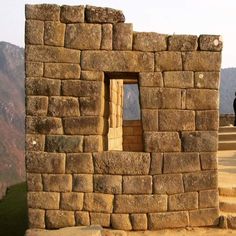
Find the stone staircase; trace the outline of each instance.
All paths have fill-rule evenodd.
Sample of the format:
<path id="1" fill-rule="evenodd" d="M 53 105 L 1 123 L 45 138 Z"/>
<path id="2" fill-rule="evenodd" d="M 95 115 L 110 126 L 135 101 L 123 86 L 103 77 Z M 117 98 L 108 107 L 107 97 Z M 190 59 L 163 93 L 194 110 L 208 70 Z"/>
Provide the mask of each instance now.
<path id="1" fill-rule="evenodd" d="M 220 127 L 219 132 L 219 145 L 218 150 L 235 150 L 236 152 L 236 127 L 230 126 L 223 126 L 225 127 Z"/>

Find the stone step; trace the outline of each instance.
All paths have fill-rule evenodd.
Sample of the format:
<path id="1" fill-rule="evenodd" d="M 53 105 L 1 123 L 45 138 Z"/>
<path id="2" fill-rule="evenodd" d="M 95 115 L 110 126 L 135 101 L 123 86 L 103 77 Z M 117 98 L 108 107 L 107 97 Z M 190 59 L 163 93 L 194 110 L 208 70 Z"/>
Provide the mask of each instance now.
<path id="1" fill-rule="evenodd" d="M 219 133 L 218 137 L 219 135 L 219 141 L 231 141 L 235 140 L 236 142 L 236 133 L 231 132 L 227 133 L 228 132 L 224 133 Z"/>
<path id="2" fill-rule="evenodd" d="M 223 133 L 230 132 L 236 133 L 236 127 L 232 126 L 221 126 L 223 127 L 219 127 L 219 133 Z"/>
<path id="3" fill-rule="evenodd" d="M 236 150 L 236 141 L 220 141 L 218 146 L 218 150 Z"/>
<path id="4" fill-rule="evenodd" d="M 219 207 L 221 212 L 236 213 L 236 197 L 232 197 L 220 196 L 219 201 Z"/>
<path id="5" fill-rule="evenodd" d="M 232 188 L 228 187 L 220 187 L 218 188 L 219 190 L 219 195 L 222 196 L 231 197 L 235 197 L 236 199 L 236 187 L 230 187 Z"/>

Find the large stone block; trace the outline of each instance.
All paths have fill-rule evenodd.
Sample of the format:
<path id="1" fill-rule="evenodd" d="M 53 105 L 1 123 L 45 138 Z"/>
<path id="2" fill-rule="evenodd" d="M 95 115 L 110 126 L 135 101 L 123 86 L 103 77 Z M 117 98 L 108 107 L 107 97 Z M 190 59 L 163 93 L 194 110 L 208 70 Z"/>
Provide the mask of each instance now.
<path id="1" fill-rule="evenodd" d="M 27 174 L 27 185 L 28 191 L 36 192 L 39 191 L 43 191 L 43 187 L 41 174 L 37 174 L 33 173 L 34 174 L 28 173 Z"/>
<path id="2" fill-rule="evenodd" d="M 28 209 L 28 220 L 29 228 L 40 229 L 44 229 L 45 227 L 45 211 L 40 209 L 30 209 L 32 208 Z"/>
<path id="3" fill-rule="evenodd" d="M 31 115 L 46 116 L 47 115 L 48 107 L 48 97 L 44 96 L 27 96 L 26 101 L 26 113 L 27 115 Z"/>
<path id="4" fill-rule="evenodd" d="M 199 194 L 199 207 L 202 208 L 210 208 L 219 207 L 219 193 L 217 189 L 213 189 L 215 190 L 208 190 L 200 191 Z"/>
<path id="5" fill-rule="evenodd" d="M 132 226 L 130 221 L 129 214 L 112 214 L 111 217 L 111 225 L 113 229 L 128 230 L 132 230 Z"/>
<path id="6" fill-rule="evenodd" d="M 81 97 L 79 98 L 80 106 L 81 116 L 103 116 L 104 112 L 104 102 L 105 102 L 103 97 L 97 97 L 91 96 L 93 97 Z"/>
<path id="7" fill-rule="evenodd" d="M 25 150 L 28 151 L 44 151 L 45 141 L 45 137 L 44 135 L 30 134 L 26 134 Z"/>
<path id="8" fill-rule="evenodd" d="M 91 225 L 99 225 L 103 227 L 109 227 L 110 225 L 110 214 L 106 213 L 92 213 L 91 211 L 90 215 Z"/>
<path id="9" fill-rule="evenodd" d="M 43 42 L 44 30 L 44 23 L 43 21 L 33 20 L 27 20 L 25 24 L 25 44 L 31 44 L 38 45 L 42 45 L 44 41 Z"/>
<path id="10" fill-rule="evenodd" d="M 149 174 L 151 175 L 160 174 L 162 173 L 163 163 L 163 155 L 160 153 L 153 153 L 152 152 L 151 157 L 150 173 Z"/>
<path id="11" fill-rule="evenodd" d="M 131 222 L 132 226 L 132 229 L 135 230 L 147 230 L 147 215 L 145 214 L 131 214 L 130 217 Z"/>
<path id="12" fill-rule="evenodd" d="M 76 211 L 75 214 L 75 219 L 76 225 L 81 226 L 86 226 L 90 225 L 90 221 L 89 212 L 83 211 Z"/>
<path id="13" fill-rule="evenodd" d="M 86 210 L 92 212 L 108 213 L 112 213 L 113 207 L 113 202 L 114 196 L 109 194 L 95 193 L 85 193 L 84 200 L 84 210 Z"/>
<path id="14" fill-rule="evenodd" d="M 168 51 L 164 52 L 159 52 L 155 53 L 155 71 L 181 71 L 182 69 L 182 60 L 181 53 L 179 52 L 173 52 Z"/>
<path id="15" fill-rule="evenodd" d="M 150 161 L 150 154 L 146 153 L 138 152 L 122 152 L 108 151 L 110 152 L 94 153 L 93 158 L 94 156 L 94 163 L 95 173 L 100 174 L 108 174 L 129 175 L 146 175 L 149 173 Z"/>
<path id="16" fill-rule="evenodd" d="M 82 53 L 81 68 L 84 70 L 90 70 L 95 71 L 93 70 L 112 72 L 142 72 L 149 71 L 149 72 L 154 70 L 154 57 L 153 53 L 136 52 L 128 51 L 83 51 Z"/>
<path id="17" fill-rule="evenodd" d="M 146 152 L 180 152 L 181 150 L 181 141 L 177 132 L 145 132 L 144 135 L 144 147 Z"/>
<path id="18" fill-rule="evenodd" d="M 101 37 L 102 33 L 101 29 L 101 25 L 97 24 L 77 23 L 79 24 L 68 24 L 66 28 L 65 41 L 65 47 L 83 50 L 88 49 L 100 49 L 101 41 Z"/>
<path id="19" fill-rule="evenodd" d="M 223 47 L 223 43 L 222 36 L 218 35 L 200 35 L 199 40 L 199 42 L 200 50 L 205 51 L 221 51 Z"/>
<path id="20" fill-rule="evenodd" d="M 159 195 L 153 194 L 155 195 L 117 195 L 115 196 L 114 207 L 114 212 L 117 213 L 139 213 L 158 212 L 167 211 L 167 195 Z"/>
<path id="21" fill-rule="evenodd" d="M 196 51 L 198 47 L 198 37 L 194 35 L 175 35 L 168 37 L 168 50 L 171 51 Z"/>
<path id="22" fill-rule="evenodd" d="M 169 194 L 182 193 L 184 192 L 184 188 L 183 184 L 182 175 L 180 174 L 166 174 L 164 175 L 157 175 L 153 177 L 153 183 L 154 193 L 161 194 Z"/>
<path id="23" fill-rule="evenodd" d="M 212 189 L 214 189 L 218 187 L 217 171 L 202 171 L 200 172 L 191 173 L 185 174 L 183 175 L 184 187 L 186 192 L 203 190 Z"/>
<path id="24" fill-rule="evenodd" d="M 203 170 L 216 170 L 217 168 L 217 152 L 209 152 L 207 153 L 200 153 L 201 165 Z"/>
<path id="25" fill-rule="evenodd" d="M 111 24 L 103 24 L 102 27 L 102 34 L 101 49 L 104 50 L 112 50 L 113 38 L 113 25 Z"/>
<path id="26" fill-rule="evenodd" d="M 83 206 L 83 200 L 84 194 L 82 193 L 77 193 L 73 192 L 71 193 L 63 193 L 61 194 L 60 205 L 60 209 L 65 210 L 73 210 L 71 211 L 78 210 L 82 210 Z"/>
<path id="27" fill-rule="evenodd" d="M 81 80 L 97 81 L 104 81 L 104 73 L 100 71 L 82 71 L 81 74 Z"/>
<path id="28" fill-rule="evenodd" d="M 150 109 L 143 109 L 141 110 L 142 118 L 142 127 L 144 131 L 158 131 L 158 110 Z"/>
<path id="29" fill-rule="evenodd" d="M 103 149 L 103 136 L 99 135 L 87 135 L 89 136 L 84 136 L 84 152 L 99 152 L 103 151 L 104 147 Z"/>
<path id="30" fill-rule="evenodd" d="M 205 88 L 214 89 L 218 90 L 220 85 L 220 72 L 195 72 L 195 77 L 194 75 L 195 81 L 195 87 L 198 88 Z"/>
<path id="31" fill-rule="evenodd" d="M 44 67 L 43 63 L 39 62 L 33 62 L 27 61 L 29 62 L 25 62 L 25 73 L 26 77 L 42 77 L 43 75 L 43 67 Z"/>
<path id="32" fill-rule="evenodd" d="M 93 192 L 93 176 L 90 174 L 74 174 L 73 177 L 73 191 L 80 192 Z"/>
<path id="33" fill-rule="evenodd" d="M 163 80 L 162 73 L 160 72 L 141 72 L 143 73 L 139 73 L 139 82 L 140 86 L 147 87 L 163 87 Z"/>
<path id="34" fill-rule="evenodd" d="M 218 136 L 217 131 L 197 131 L 189 132 L 185 131 L 183 132 L 182 133 L 182 146 L 184 151 L 187 152 L 216 152 L 218 149 Z"/>
<path id="35" fill-rule="evenodd" d="M 66 5 L 62 5 L 61 8 L 60 21 L 64 23 L 75 23 L 84 22 L 84 7 L 83 5 L 75 6 Z"/>
<path id="36" fill-rule="evenodd" d="M 211 110 L 207 111 L 197 111 L 196 114 L 196 130 L 218 130 L 219 126 L 219 111 L 217 110 Z"/>

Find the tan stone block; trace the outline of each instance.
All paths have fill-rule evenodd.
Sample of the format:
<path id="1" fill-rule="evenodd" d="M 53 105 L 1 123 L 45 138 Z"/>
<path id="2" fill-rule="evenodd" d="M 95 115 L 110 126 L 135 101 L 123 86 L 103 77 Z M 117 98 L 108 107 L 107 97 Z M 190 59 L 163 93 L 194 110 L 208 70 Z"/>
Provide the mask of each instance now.
<path id="1" fill-rule="evenodd" d="M 144 132 L 144 147 L 146 152 L 180 152 L 181 150 L 181 141 L 177 132 Z"/>
<path id="2" fill-rule="evenodd" d="M 208 190 L 200 191 L 199 194 L 199 207 L 202 208 L 210 208 L 217 207 L 218 209 L 219 205 L 219 193 L 217 189 L 213 189 L 215 190 Z"/>
<path id="3" fill-rule="evenodd" d="M 191 211 L 189 213 L 189 218 L 190 226 L 211 226 L 215 225 L 215 226 L 219 224 L 219 210 L 216 208 L 210 208 L 206 209 L 203 209 Z"/>
<path id="4" fill-rule="evenodd" d="M 25 145 L 26 145 L 25 147 L 26 151 L 44 151 L 45 140 L 45 136 L 44 135 L 30 134 L 26 134 L 26 141 Z"/>
<path id="5" fill-rule="evenodd" d="M 26 61 L 46 62 L 50 62 L 61 63 L 59 62 L 66 63 L 72 63 L 79 64 L 80 62 L 80 52 L 79 50 L 69 49 L 63 47 L 47 46 L 39 46 L 41 45 L 36 46 L 32 45 L 28 45 L 26 48 Z"/>
<path id="6" fill-rule="evenodd" d="M 188 226 L 189 222 L 188 216 L 188 212 L 182 211 L 178 212 L 174 212 L 156 213 L 150 213 L 148 216 L 148 229 L 151 230 L 156 230 L 170 228 L 183 228 Z"/>
<path id="7" fill-rule="evenodd" d="M 204 190 L 217 188 L 218 184 L 217 173 L 217 171 L 202 171 L 200 172 L 191 173 L 185 174 L 183 175 L 184 187 L 186 192 Z"/>
<path id="8" fill-rule="evenodd" d="M 101 49 L 104 50 L 112 50 L 112 46 L 113 34 L 113 25 L 111 24 L 102 24 L 102 34 Z"/>
<path id="9" fill-rule="evenodd" d="M 73 176 L 73 191 L 80 192 L 93 192 L 93 175 L 89 174 L 76 174 L 74 175 Z"/>
<path id="10" fill-rule="evenodd" d="M 82 71 L 81 74 L 81 80 L 85 80 L 98 81 L 104 81 L 104 73 L 100 71 Z"/>
<path id="11" fill-rule="evenodd" d="M 184 192 L 184 188 L 183 184 L 182 175 L 180 174 L 166 174 L 164 175 L 157 175 L 153 177 L 153 181 L 154 193 L 161 194 L 171 194 L 182 193 Z"/>
<path id="12" fill-rule="evenodd" d="M 123 176 L 123 193 L 126 194 L 151 194 L 152 192 L 152 176 Z"/>
<path id="13" fill-rule="evenodd" d="M 151 153 L 151 158 L 150 173 L 149 173 L 150 175 L 161 174 L 162 172 L 163 159 L 163 155 L 160 153 Z"/>
<path id="14" fill-rule="evenodd" d="M 177 173 L 190 172 L 199 171 L 201 170 L 200 161 L 198 153 L 164 153 L 164 165 L 163 172 L 166 173 Z"/>
<path id="15" fill-rule="evenodd" d="M 222 36 L 218 35 L 200 35 L 199 38 L 199 42 L 200 50 L 205 51 L 221 51 L 223 47 L 223 45 Z"/>
<path id="16" fill-rule="evenodd" d="M 26 95 L 34 95 L 55 96 L 60 95 L 61 84 L 60 80 L 55 80 L 38 77 L 30 77 L 26 78 Z"/>
<path id="17" fill-rule="evenodd" d="M 71 175 L 61 174 L 60 175 L 56 174 L 44 174 L 43 177 L 43 183 L 44 189 L 45 191 L 60 192 L 70 192 L 72 189 L 72 177 Z"/>
<path id="18" fill-rule="evenodd" d="M 173 211 L 191 210 L 199 209 L 198 208 L 198 192 L 191 192 L 189 193 L 183 193 L 174 195 L 170 195 L 168 198 L 168 210 Z"/>
<path id="19" fill-rule="evenodd" d="M 64 23 L 73 23 L 84 22 L 84 10 L 85 10 L 83 5 L 75 6 L 66 5 L 62 5 L 61 8 L 61 10 L 60 21 Z"/>
<path id="20" fill-rule="evenodd" d="M 53 210 L 47 210 L 46 213 L 45 222 L 46 220 L 46 227 L 49 229 L 56 229 L 61 228 L 74 226 L 75 225 L 75 221 L 74 212 L 72 211 Z"/>
<path id="21" fill-rule="evenodd" d="M 141 110 L 142 118 L 142 122 L 143 130 L 146 131 L 158 131 L 158 111 L 153 109 L 154 110 L 148 109 L 143 109 Z"/>
<path id="22" fill-rule="evenodd" d="M 93 158 L 94 156 L 94 165 L 95 173 L 100 174 L 107 174 L 128 175 L 146 175 L 149 173 L 150 161 L 150 155 L 151 154 L 139 152 L 141 153 L 135 152 L 122 152 L 110 151 L 108 152 L 94 153 Z"/>
<path id="23" fill-rule="evenodd" d="M 210 152 L 208 153 L 200 153 L 201 165 L 203 170 L 216 170 L 217 168 L 217 153 L 215 152 L 210 153 Z"/>
<path id="24" fill-rule="evenodd" d="M 112 213 L 113 207 L 113 202 L 114 196 L 110 194 L 94 193 L 85 193 L 84 202 L 84 210 L 86 210 L 92 212 L 108 213 Z"/>
<path id="25" fill-rule="evenodd" d="M 115 194 L 121 194 L 122 192 L 122 176 L 116 175 L 94 175 L 93 179 L 94 181 L 94 192 L 106 193 Z"/>
<path id="26" fill-rule="evenodd" d="M 25 23 L 25 44 L 30 44 L 41 45 L 43 44 L 44 28 L 44 23 L 43 21 L 33 20 L 27 20 Z"/>
<path id="27" fill-rule="evenodd" d="M 60 174 L 65 173 L 65 154 L 54 153 L 34 152 L 27 152 L 26 155 L 26 168 L 28 172 L 35 173 L 51 173 Z"/>
<path id="28" fill-rule="evenodd" d="M 28 206 L 29 208 L 48 209 L 59 209 L 59 201 L 60 195 L 59 193 L 51 192 L 28 192 L 27 195 L 27 200 Z"/>
<path id="29" fill-rule="evenodd" d="M 67 24 L 65 38 L 65 47 L 70 48 L 78 49 L 82 50 L 87 49 L 100 49 L 101 41 L 102 30 L 101 29 L 101 25 L 97 24 L 77 23 L 79 24 Z"/>
<path id="30" fill-rule="evenodd" d="M 77 225 L 80 226 L 89 226 L 90 224 L 90 220 L 89 213 L 84 211 L 76 211 L 75 214 L 75 223 L 77 227 Z"/>
<path id="31" fill-rule="evenodd" d="M 168 50 L 171 51 L 196 51 L 198 47 L 198 37 L 194 35 L 175 35 L 168 37 Z"/>
<path id="32" fill-rule="evenodd" d="M 163 80 L 162 73 L 160 72 L 141 72 L 143 73 L 139 73 L 139 85 L 145 87 L 163 87 Z"/>
<path id="33" fill-rule="evenodd" d="M 130 217 L 131 223 L 132 225 L 132 229 L 135 230 L 147 230 L 147 218 L 146 214 L 131 214 Z"/>
<path id="34" fill-rule="evenodd" d="M 103 145 L 103 136 L 99 135 L 87 135 L 89 136 L 84 136 L 84 152 L 99 152 L 104 150 Z"/>
<path id="35" fill-rule="evenodd" d="M 44 210 L 36 209 L 30 209 L 32 208 L 28 209 L 28 222 L 29 228 L 31 228 L 44 229 L 45 227 L 45 212 Z"/>
<path id="36" fill-rule="evenodd" d="M 154 71 L 154 57 L 153 53 L 140 52 L 124 51 L 83 51 L 81 56 L 82 58 L 81 62 L 81 66 L 82 70 L 102 71 L 111 72 L 137 72 Z"/>
<path id="37" fill-rule="evenodd" d="M 103 116 L 104 112 L 104 103 L 105 101 L 103 97 L 96 97 L 92 96 L 94 97 L 81 97 L 79 98 L 80 106 L 80 110 L 81 116 Z"/>
<path id="38" fill-rule="evenodd" d="M 214 89 L 218 90 L 220 85 L 220 72 L 195 72 L 194 76 L 195 80 L 195 87 L 198 88 L 205 88 Z"/>
<path id="39" fill-rule="evenodd" d="M 155 53 L 155 71 L 182 71 L 182 60 L 181 53 L 179 52 L 171 52 L 166 51 L 164 52 L 159 52 Z"/>
<path id="40" fill-rule="evenodd" d="M 66 163 L 66 173 L 75 173 L 86 174 L 93 173 L 94 169 L 93 168 L 93 163 L 92 154 L 88 153 L 70 153 L 72 154 L 67 154 Z"/>
<path id="41" fill-rule="evenodd" d="M 210 110 L 208 111 L 196 111 L 196 130 L 218 130 L 219 126 L 219 111 L 217 110 Z"/>
<path id="42" fill-rule="evenodd" d="M 102 232 L 102 236 L 127 236 L 127 232 L 123 230 L 115 230 L 107 229 L 103 229 Z"/>
<path id="43" fill-rule="evenodd" d="M 165 51 L 167 48 L 167 35 L 155 33 L 153 32 L 135 32 L 133 36 L 133 41 L 134 39 L 133 46 L 133 50 L 144 51 Z"/>
<path id="44" fill-rule="evenodd" d="M 182 138 L 181 138 L 183 150 L 186 152 L 216 152 L 218 148 L 218 136 L 217 131 L 197 131 L 189 132 L 186 131 L 182 132 Z"/>
<path id="45" fill-rule="evenodd" d="M 130 221 L 129 214 L 112 214 L 111 217 L 111 225 L 113 229 L 128 230 L 132 230 L 132 226 Z"/>
<path id="46" fill-rule="evenodd" d="M 42 96 L 27 96 L 26 101 L 26 114 L 29 115 L 36 115 L 43 116 L 47 115 L 48 105 L 48 97 Z"/>
<path id="47" fill-rule="evenodd" d="M 29 62 L 25 62 L 25 73 L 26 77 L 38 77 L 36 76 L 42 77 L 43 75 L 43 65 L 44 67 L 43 63 L 39 62 L 33 62 L 27 61 Z"/>
<path id="48" fill-rule="evenodd" d="M 220 52 L 211 52 L 198 51 L 194 52 L 187 52 L 182 54 L 183 56 L 183 66 L 184 70 L 191 71 L 220 71 L 221 67 L 221 56 Z"/>
<path id="49" fill-rule="evenodd" d="M 35 5 L 26 4 L 25 7 L 25 13 L 26 19 L 32 19 L 46 21 L 46 20 L 50 21 L 58 21 L 60 17 L 60 8 L 58 5 L 52 4 L 33 4 Z"/>
<path id="50" fill-rule="evenodd" d="M 109 227 L 110 225 L 110 214 L 106 213 L 92 213 L 91 211 L 90 215 L 91 225 L 99 225 L 103 227 Z"/>
<path id="51" fill-rule="evenodd" d="M 32 191 L 36 192 L 39 191 L 43 191 L 42 179 L 41 174 L 35 174 L 27 173 L 27 189 L 28 191 Z"/>
<path id="52" fill-rule="evenodd" d="M 73 193 L 63 193 L 61 194 L 60 205 L 60 209 L 65 210 L 73 210 L 71 211 L 78 210 L 82 210 L 83 206 L 83 200 L 84 194 L 82 193 L 77 193 L 71 192 Z"/>

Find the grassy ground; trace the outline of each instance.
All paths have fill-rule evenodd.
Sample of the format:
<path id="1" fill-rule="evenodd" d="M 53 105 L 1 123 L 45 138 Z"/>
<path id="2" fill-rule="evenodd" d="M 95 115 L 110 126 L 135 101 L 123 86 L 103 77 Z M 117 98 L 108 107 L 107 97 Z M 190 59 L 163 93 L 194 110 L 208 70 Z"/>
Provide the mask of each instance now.
<path id="1" fill-rule="evenodd" d="M 27 217 L 26 196 L 26 185 L 25 183 L 21 183 L 11 187 L 8 191 L 7 196 L 1 201 L 0 202 L 0 235 L 7 236 L 24 236 L 27 226 Z"/>

